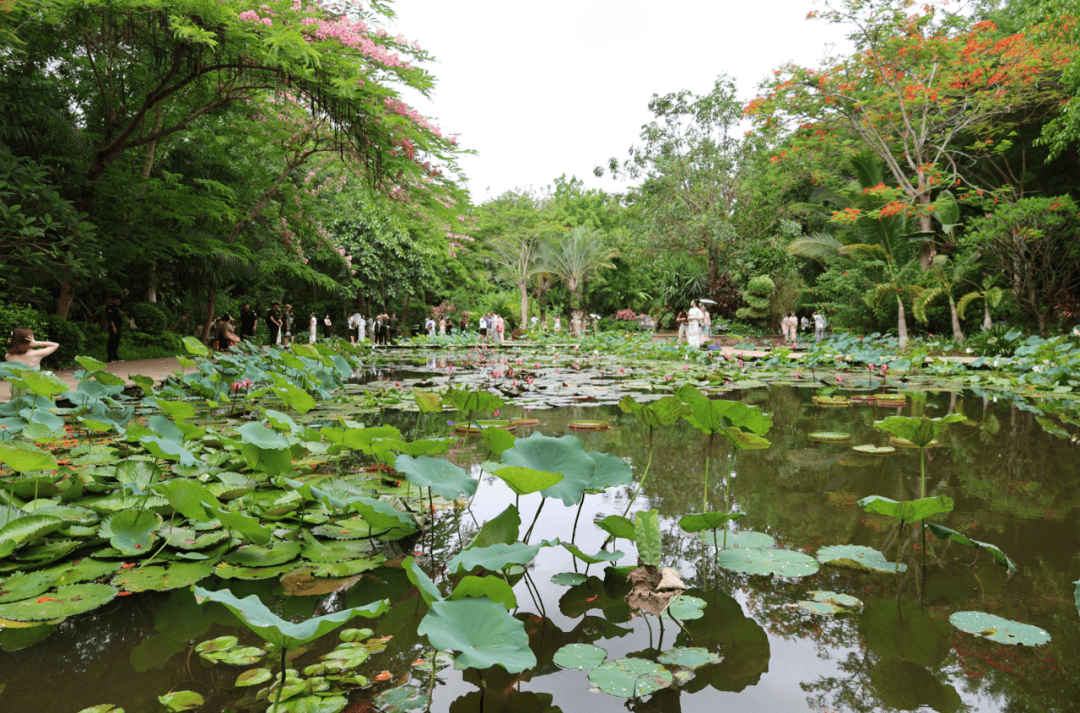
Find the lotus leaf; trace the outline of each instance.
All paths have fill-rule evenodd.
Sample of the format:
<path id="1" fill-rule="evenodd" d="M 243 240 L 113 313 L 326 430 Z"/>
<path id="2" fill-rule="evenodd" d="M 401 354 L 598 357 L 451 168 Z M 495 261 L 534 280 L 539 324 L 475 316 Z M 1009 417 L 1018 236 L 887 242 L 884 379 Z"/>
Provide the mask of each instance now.
<path id="1" fill-rule="evenodd" d="M 116 575 L 109 584 L 124 590 L 137 592 L 144 591 L 165 591 L 186 587 L 198 582 L 214 573 L 213 565 L 206 562 L 195 562 L 191 563 L 173 563 L 166 566 L 153 566 L 124 571 Z"/>
<path id="2" fill-rule="evenodd" d="M 662 543 L 657 510 L 649 511 L 641 511 L 635 514 L 635 539 L 639 553 L 639 559 L 642 564 L 658 567 L 662 557 Z"/>
<path id="3" fill-rule="evenodd" d="M 309 561 L 317 563 L 338 563 L 350 560 L 362 559 L 372 553 L 368 543 L 363 541 L 338 541 L 327 543 L 320 542 L 305 531 L 301 532 L 307 543 L 303 547 L 301 553 L 303 558 Z"/>
<path id="4" fill-rule="evenodd" d="M 100 536 L 109 539 L 111 545 L 125 556 L 141 556 L 149 554 L 156 539 L 156 532 L 163 522 L 161 516 L 149 511 L 123 510 L 104 520 L 99 530 Z"/>
<path id="5" fill-rule="evenodd" d="M 594 555 L 587 555 L 574 545 L 570 543 L 564 542 L 560 544 L 578 559 L 589 565 L 598 564 L 604 562 L 616 562 L 625 555 L 622 551 L 609 552 L 602 549 Z"/>
<path id="6" fill-rule="evenodd" d="M 445 600 L 442 593 L 437 586 L 423 570 L 417 565 L 414 557 L 408 557 L 403 561 L 402 566 L 408 578 L 413 585 L 417 587 L 422 597 L 429 606 L 432 602 Z"/>
<path id="7" fill-rule="evenodd" d="M 415 402 L 421 412 L 440 412 L 442 409 L 442 398 L 438 393 L 425 392 L 413 387 L 412 394 Z"/>
<path id="8" fill-rule="evenodd" d="M 0 618 L 22 621 L 44 621 L 73 615 L 93 610 L 111 601 L 117 595 L 117 590 L 110 586 L 96 583 L 67 585 L 59 587 L 55 593 L 44 597 L 32 598 L 15 602 L 0 604 Z"/>
<path id="9" fill-rule="evenodd" d="M 194 647 L 195 652 L 200 654 L 227 651 L 237 646 L 238 642 L 238 638 L 231 635 L 227 635 L 201 642 Z"/>
<path id="10" fill-rule="evenodd" d="M 266 651 L 257 647 L 237 647 L 218 654 L 208 654 L 203 656 L 204 658 L 229 665 L 240 666 L 249 666 L 256 663 L 266 655 Z"/>
<path id="11" fill-rule="evenodd" d="M 477 547 L 464 550 L 453 556 L 447 564 L 447 571 L 452 574 L 472 571 L 478 568 L 482 568 L 491 571 L 500 571 L 513 564 L 523 565 L 533 560 L 543 544 L 529 545 L 518 542 L 508 545 L 499 543 L 485 547 Z"/>
<path id="12" fill-rule="evenodd" d="M 681 418 L 690 414 L 691 408 L 676 396 L 665 396 L 655 401 L 644 403 L 637 402 L 633 396 L 628 394 L 621 398 L 617 406 L 625 413 L 633 413 L 646 425 L 650 427 L 659 427 L 673 423 Z"/>
<path id="13" fill-rule="evenodd" d="M 209 355 L 209 348 L 198 339 L 194 337 L 183 337 L 183 343 L 186 350 L 189 354 L 196 356 L 205 357 Z"/>
<path id="14" fill-rule="evenodd" d="M 76 562 L 71 562 L 56 566 L 48 571 L 55 572 L 57 584 L 73 584 L 98 579 L 113 573 L 120 569 L 120 562 L 105 562 L 89 558 L 85 558 Z"/>
<path id="15" fill-rule="evenodd" d="M 374 632 L 372 629 L 366 628 L 357 629 L 351 628 L 343 630 L 339 633 L 339 639 L 344 642 L 356 642 L 367 638 L 373 636 Z"/>
<path id="16" fill-rule="evenodd" d="M 888 562 L 883 553 L 868 547 L 856 545 L 836 545 L 823 547 L 818 551 L 817 558 L 822 564 L 829 564 L 851 568 L 863 571 L 888 573 L 903 572 L 907 570 L 907 565 Z"/>
<path id="17" fill-rule="evenodd" d="M 330 577 L 334 578 L 349 577 L 377 568 L 386 561 L 386 556 L 380 553 L 374 553 L 364 557 L 351 560 L 318 566 L 312 573 L 314 577 Z"/>
<path id="18" fill-rule="evenodd" d="M 372 618 L 388 611 L 388 602 L 383 600 L 361 607 L 354 607 L 331 614 L 310 619 L 298 624 L 286 621 L 275 615 L 254 595 L 239 599 L 228 591 L 209 591 L 195 585 L 196 600 L 201 603 L 207 599 L 223 604 L 250 629 L 267 641 L 283 648 L 302 645 L 317 639 L 357 616 Z"/>
<path id="19" fill-rule="evenodd" d="M 774 538 L 767 534 L 754 531 L 733 531 L 723 530 L 714 534 L 711 530 L 701 532 L 701 538 L 704 543 L 726 549 L 766 549 L 774 547 L 776 543 Z"/>
<path id="20" fill-rule="evenodd" d="M 677 647 L 664 652 L 658 656 L 658 662 L 667 665 L 690 669 L 695 669 L 705 665 L 717 663 L 723 660 L 723 656 L 711 652 L 704 648 L 698 647 Z"/>
<path id="21" fill-rule="evenodd" d="M 388 463 L 388 452 L 395 451 L 414 457 L 426 455 L 438 455 L 447 453 L 454 440 L 449 438 L 439 438 L 437 439 L 419 439 L 408 442 L 398 439 L 386 439 L 373 441 L 372 451 L 383 461 Z"/>
<path id="22" fill-rule="evenodd" d="M 878 660 L 869 671 L 869 688 L 873 695 L 880 700 L 880 705 L 891 710 L 931 710 L 943 713 L 959 713 L 967 708 L 956 689 L 951 685 L 938 679 L 933 671 L 902 658 L 894 656 Z"/>
<path id="23" fill-rule="evenodd" d="M 486 597 L 492 601 L 503 604 L 509 612 L 517 607 L 517 600 L 512 588 L 506 581 L 498 577 L 492 576 L 478 577 L 469 575 L 464 577 L 456 586 L 450 596 L 449 600 L 457 600 L 469 597 Z"/>
<path id="24" fill-rule="evenodd" d="M 854 451 L 864 454 L 873 455 L 888 455 L 894 453 L 896 449 L 890 446 L 881 446 L 881 447 L 868 444 L 853 446 Z"/>
<path id="25" fill-rule="evenodd" d="M 1010 620 L 991 614 L 973 611 L 954 612 L 949 619 L 950 623 L 958 629 L 999 643 L 1013 645 L 1036 646 L 1048 643 L 1052 639 L 1045 630 L 1035 626 Z"/>
<path id="26" fill-rule="evenodd" d="M 196 414 L 194 406 L 190 402 L 182 401 L 168 400 L 154 397 L 152 401 L 157 404 L 158 408 L 174 421 L 184 421 L 193 418 Z"/>
<path id="27" fill-rule="evenodd" d="M 411 517 L 382 501 L 364 497 L 357 497 L 349 502 L 349 506 L 361 516 L 379 536 L 385 539 L 398 539 L 413 534 L 417 529 L 417 525 Z"/>
<path id="28" fill-rule="evenodd" d="M 49 396 L 62 393 L 68 390 L 67 384 L 49 372 L 28 369 L 20 371 L 17 379 L 23 382 L 22 388 L 27 389 L 40 396 Z M 13 384 L 16 379 L 12 378 Z"/>
<path id="29" fill-rule="evenodd" d="M 496 465 L 489 472 L 503 480 L 517 495 L 525 495 L 546 490 L 564 479 L 563 474 L 546 472 L 527 468 L 511 466 L 500 466 Z"/>
<path id="30" fill-rule="evenodd" d="M 387 690 L 381 693 L 372 700 L 381 713 L 400 713 L 404 711 L 426 709 L 429 705 L 430 698 L 423 690 L 411 685 L 406 685 Z"/>
<path id="31" fill-rule="evenodd" d="M 51 454 L 23 441 L 0 441 L 0 462 L 18 472 L 25 472 L 56 469 L 58 465 L 55 457 Z"/>
<path id="32" fill-rule="evenodd" d="M 562 586 L 575 586 L 584 583 L 588 578 L 586 575 L 574 572 L 564 572 L 552 576 L 550 581 L 555 584 Z"/>
<path id="33" fill-rule="evenodd" d="M 107 365 L 104 363 L 91 357 L 85 356 L 76 356 L 75 361 L 87 372 L 99 371 L 105 369 Z"/>
<path id="34" fill-rule="evenodd" d="M 12 602 L 35 597 L 51 588 L 57 577 L 57 572 L 44 570 L 26 573 L 18 572 L 0 584 L 0 603 Z"/>
<path id="35" fill-rule="evenodd" d="M 36 477 L 24 475 L 9 483 L 0 481 L 0 488 L 11 492 L 18 497 L 27 499 L 52 497 L 60 492 L 60 488 L 55 484 L 65 476 L 59 474 L 41 475 Z"/>
<path id="36" fill-rule="evenodd" d="M 541 490 L 542 496 L 560 498 L 566 506 L 577 505 L 590 485 L 595 469 L 595 462 L 584 450 L 579 439 L 573 436 L 549 437 L 535 432 L 527 439 L 517 439 L 515 446 L 502 454 L 502 460 L 505 465 L 565 476 L 553 484 Z"/>
<path id="37" fill-rule="evenodd" d="M 170 711 L 174 713 L 191 710 L 201 707 L 204 703 L 204 699 L 200 694 L 189 691 L 176 691 L 158 697 L 158 700 Z"/>
<path id="38" fill-rule="evenodd" d="M 99 704 L 79 711 L 79 713 L 125 713 L 124 708 L 119 708 L 111 704 Z"/>
<path id="39" fill-rule="evenodd" d="M 19 546 L 29 543 L 61 528 L 66 524 L 62 519 L 46 515 L 30 515 L 10 522 L 0 529 L 0 541 L 9 541 Z"/>
<path id="40" fill-rule="evenodd" d="M 499 515 L 485 522 L 477 534 L 468 545 L 468 548 L 481 547 L 497 544 L 510 545 L 517 541 L 521 522 L 518 508 L 511 504 Z"/>
<path id="41" fill-rule="evenodd" d="M 254 545 L 244 545 L 223 557 L 224 561 L 230 564 L 247 567 L 271 567 L 295 560 L 300 555 L 301 545 L 296 542 L 276 542 L 272 548 L 267 548 Z"/>
<path id="42" fill-rule="evenodd" d="M 433 601 L 430 609 L 417 628 L 418 634 L 426 636 L 434 649 L 459 651 L 456 662 L 460 667 L 485 669 L 498 664 L 511 673 L 518 673 L 537 665 L 536 658 L 529 646 L 529 638 L 522 622 L 511 616 L 502 605 L 485 598 L 468 598 L 455 601 Z"/>
<path id="43" fill-rule="evenodd" d="M 287 383 L 285 386 L 273 389 L 274 393 L 289 407 L 302 414 L 306 414 L 314 408 L 316 404 L 315 400 L 311 395 L 295 386 Z"/>
<path id="44" fill-rule="evenodd" d="M 930 446 L 948 424 L 965 421 L 965 417 L 960 414 L 951 414 L 940 418 L 935 418 L 900 416 L 893 416 L 874 423 L 875 427 L 900 439 L 906 440 L 917 447 L 924 448 Z"/>
<path id="45" fill-rule="evenodd" d="M 436 459 L 425 456 L 414 458 L 408 455 L 399 455 L 394 462 L 394 468 L 412 484 L 418 487 L 428 487 L 444 499 L 452 500 L 462 495 L 471 496 L 476 492 L 477 482 L 463 468 L 445 459 Z"/>
<path id="46" fill-rule="evenodd" d="M 799 601 L 797 606 L 811 613 L 825 615 L 831 615 L 848 612 L 852 609 L 862 607 L 862 601 L 852 596 L 829 591 L 815 591 L 810 593 L 813 601 Z"/>
<path id="47" fill-rule="evenodd" d="M 563 646 L 554 653 L 553 662 L 563 668 L 579 670 L 586 670 L 601 665 L 606 660 L 607 652 L 603 648 L 589 644 L 572 643 Z"/>
<path id="48" fill-rule="evenodd" d="M 950 642 L 951 632 L 949 626 L 914 601 L 896 602 L 893 597 L 867 601 L 857 623 L 869 650 L 879 658 L 898 656 L 925 667 L 933 669 L 941 665 L 951 652 Z"/>
<path id="49" fill-rule="evenodd" d="M 39 545 L 30 546 L 18 551 L 13 555 L 14 559 L 23 562 L 32 562 L 36 565 L 43 565 L 63 558 L 80 547 L 84 543 L 73 540 L 62 540 Z"/>
<path id="50" fill-rule="evenodd" d="M 693 620 L 698 619 L 704 616 L 705 601 L 697 597 L 684 594 L 680 594 L 672 600 L 668 607 L 661 614 L 661 618 L 672 618 L 682 621 Z"/>
<path id="51" fill-rule="evenodd" d="M 261 525 L 257 519 L 238 511 L 232 511 L 222 506 L 215 508 L 206 507 L 207 512 L 213 514 L 227 530 L 238 532 L 247 540 L 259 545 L 266 545 L 270 540 L 270 531 Z"/>
<path id="52" fill-rule="evenodd" d="M 940 496 L 900 502 L 877 495 L 871 495 L 857 502 L 867 512 L 874 512 L 907 522 L 921 520 L 939 513 L 952 511 L 954 505 L 952 500 L 946 496 Z"/>
<path id="53" fill-rule="evenodd" d="M 741 402 L 721 399 L 711 399 L 693 386 L 685 384 L 674 391 L 674 395 L 690 406 L 691 413 L 683 416 L 692 425 L 707 434 L 721 432 L 728 428 L 733 427 L 741 431 L 748 431 L 759 436 L 764 436 L 772 426 L 771 418 L 758 408 Z"/>
<path id="54" fill-rule="evenodd" d="M 451 387 L 443 394 L 443 399 L 451 404 L 458 410 L 470 413 L 488 413 L 500 408 L 504 403 L 501 398 L 485 391 L 463 391 Z"/>
<path id="55" fill-rule="evenodd" d="M 502 428 L 484 428 L 482 431 L 482 436 L 489 449 L 494 455 L 499 456 L 516 445 L 517 440 L 513 434 Z"/>
<path id="56" fill-rule="evenodd" d="M 221 543 L 229 538 L 228 533 L 221 531 L 213 531 L 202 534 L 198 534 L 192 529 L 165 526 L 159 533 L 166 538 L 169 547 L 186 551 L 194 551 L 203 550 Z"/>
<path id="57" fill-rule="evenodd" d="M 808 438 L 811 440 L 826 442 L 836 442 L 851 440 L 851 434 L 840 432 L 815 432 L 808 434 Z"/>
<path id="58" fill-rule="evenodd" d="M 984 549 L 991 554 L 997 564 L 1007 568 L 1011 572 L 1016 570 L 1016 564 L 999 548 L 992 544 L 970 539 L 952 529 L 933 523 L 926 523 L 926 527 L 939 539 L 954 541 L 964 546 Z"/>
<path id="59" fill-rule="evenodd" d="M 596 524 L 615 538 L 621 538 L 634 541 L 636 534 L 634 522 L 625 517 L 615 515 L 611 515 L 596 523 Z"/>
<path id="60" fill-rule="evenodd" d="M 268 681 L 272 678 L 272 673 L 269 669 L 263 668 L 256 668 L 245 671 L 238 676 L 234 684 L 237 687 L 244 687 L 260 685 Z"/>
<path id="61" fill-rule="evenodd" d="M 590 672 L 589 679 L 600 690 L 611 695 L 626 698 L 635 698 L 649 695 L 672 684 L 674 679 L 671 673 L 656 663 L 642 659 L 622 658 L 601 665 Z"/>
<path id="62" fill-rule="evenodd" d="M 726 569 L 752 575 L 774 575 L 784 577 L 801 577 L 816 573 L 819 569 L 819 563 L 808 555 L 793 551 L 777 549 L 725 549 L 717 555 L 718 564 Z"/>
<path id="63" fill-rule="evenodd" d="M 225 580 L 235 579 L 245 581 L 255 581 L 269 579 L 276 579 L 296 569 L 296 564 L 287 564 L 265 567 L 244 567 L 231 565 L 224 563 L 218 563 L 215 568 L 215 576 Z"/>
<path id="64" fill-rule="evenodd" d="M 743 517 L 746 513 L 738 512 L 731 513 L 709 512 L 684 516 L 680 519 L 679 524 L 682 530 L 688 533 L 692 533 L 716 529 L 722 526 L 726 523 Z"/>

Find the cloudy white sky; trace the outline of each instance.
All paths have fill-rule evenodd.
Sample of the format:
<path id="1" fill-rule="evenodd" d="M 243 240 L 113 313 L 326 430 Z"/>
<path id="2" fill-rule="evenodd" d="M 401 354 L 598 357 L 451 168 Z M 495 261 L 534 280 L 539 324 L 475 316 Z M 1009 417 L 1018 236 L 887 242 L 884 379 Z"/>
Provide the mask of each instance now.
<path id="1" fill-rule="evenodd" d="M 431 102 L 412 96 L 413 104 L 449 132 L 459 134 L 461 145 L 479 153 L 461 160 L 475 202 L 518 188 L 542 189 L 562 174 L 575 175 L 589 186 L 623 191 L 623 184 L 593 177 L 592 168 L 613 156 L 623 158 L 650 117 L 647 107 L 650 96 L 688 89 L 696 93 L 707 92 L 721 71 L 735 78 L 742 99 L 750 99 L 760 79 L 788 60 L 812 65 L 843 41 L 841 28 L 805 18 L 816 6 L 809 0 L 670 0 L 646 3 L 639 0 L 549 0 L 545 4 L 502 0 L 396 0 L 397 17 L 389 29 L 417 41 L 437 59 L 428 66 L 438 80 Z"/>

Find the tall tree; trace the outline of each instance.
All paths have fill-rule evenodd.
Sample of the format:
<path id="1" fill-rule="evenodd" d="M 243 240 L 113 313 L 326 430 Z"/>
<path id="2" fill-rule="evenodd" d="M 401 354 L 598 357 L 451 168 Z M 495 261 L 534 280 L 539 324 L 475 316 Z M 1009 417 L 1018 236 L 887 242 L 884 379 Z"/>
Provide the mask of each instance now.
<path id="1" fill-rule="evenodd" d="M 584 310 L 586 306 L 583 300 L 583 287 L 587 280 L 603 269 L 614 269 L 611 261 L 617 254 L 616 250 L 606 245 L 603 234 L 595 230 L 591 231 L 583 227 L 578 227 L 566 231 L 546 243 L 542 259 L 550 271 L 563 281 L 576 299 L 576 308 Z"/>

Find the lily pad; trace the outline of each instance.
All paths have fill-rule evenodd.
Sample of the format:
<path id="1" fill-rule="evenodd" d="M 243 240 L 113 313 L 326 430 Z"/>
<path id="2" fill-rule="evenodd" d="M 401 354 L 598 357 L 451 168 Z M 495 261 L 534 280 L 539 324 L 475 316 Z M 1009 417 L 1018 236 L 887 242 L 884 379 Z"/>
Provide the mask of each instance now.
<path id="1" fill-rule="evenodd" d="M 268 548 L 255 545 L 244 545 L 222 558 L 227 563 L 243 567 L 271 567 L 295 560 L 300 554 L 301 546 L 298 542 L 277 542 L 272 548 Z"/>
<path id="2" fill-rule="evenodd" d="M 243 672 L 237 678 L 234 684 L 237 687 L 245 687 L 259 685 L 271 680 L 273 676 L 272 672 L 266 668 L 254 668 Z"/>
<path id="3" fill-rule="evenodd" d="M 191 710 L 201 707 L 204 703 L 204 697 L 196 692 L 186 691 L 176 691 L 158 697 L 158 700 L 170 711 L 174 713 Z"/>
<path id="4" fill-rule="evenodd" d="M 712 531 L 703 531 L 700 536 L 704 543 L 726 549 L 765 549 L 774 547 L 776 543 L 775 539 L 767 534 L 749 530 L 741 531 L 726 531 L 722 530 L 714 534 Z"/>
<path id="5" fill-rule="evenodd" d="M 339 713 L 347 706 L 348 700 L 343 696 L 338 695 L 325 697 L 320 694 L 314 695 L 292 697 L 280 703 L 278 713 Z"/>
<path id="6" fill-rule="evenodd" d="M 193 648 L 198 654 L 228 651 L 238 645 L 238 640 L 237 636 L 227 635 L 201 642 Z"/>
<path id="7" fill-rule="evenodd" d="M 726 549 L 717 554 L 717 560 L 721 567 L 733 571 L 754 575 L 772 575 L 784 577 L 801 577 L 814 574 L 819 570 L 820 564 L 810 556 L 794 551 L 778 549 Z"/>
<path id="8" fill-rule="evenodd" d="M 110 584 L 123 590 L 136 592 L 147 591 L 166 591 L 190 586 L 208 577 L 214 573 L 213 565 L 207 562 L 178 562 L 163 566 L 152 566 L 122 571 L 113 578 Z"/>
<path id="9" fill-rule="evenodd" d="M 110 539 L 111 546 L 126 556 L 141 556 L 149 554 L 153 547 L 156 538 L 155 534 L 162 524 L 162 518 L 155 513 L 145 510 L 123 510 L 112 515 L 102 522 L 99 532 L 100 536 Z"/>
<path id="10" fill-rule="evenodd" d="M 607 657 L 606 649 L 590 644 L 571 643 L 563 646 L 553 655 L 553 662 L 563 668 L 582 670 L 594 668 L 604 663 Z"/>
<path id="11" fill-rule="evenodd" d="M 551 576 L 551 582 L 558 585 L 565 586 L 575 586 L 584 582 L 589 578 L 584 574 L 573 572 L 564 572 Z"/>
<path id="12" fill-rule="evenodd" d="M 888 573 L 903 572 L 907 570 L 907 565 L 899 563 L 899 570 L 896 563 L 888 562 L 883 553 L 868 547 L 856 545 L 835 545 L 820 548 L 817 555 L 818 560 L 823 564 L 847 567 L 863 571 Z"/>
<path id="13" fill-rule="evenodd" d="M 373 699 L 373 703 L 383 713 L 399 713 L 406 711 L 424 709 L 429 705 L 429 696 L 417 686 L 405 685 L 382 692 Z"/>
<path id="14" fill-rule="evenodd" d="M 869 444 L 862 444 L 853 447 L 853 450 L 860 453 L 870 455 L 888 455 L 896 452 L 896 448 L 889 446 L 877 446 Z"/>
<path id="15" fill-rule="evenodd" d="M 711 652 L 704 648 L 698 647 L 677 647 L 664 652 L 658 656 L 658 662 L 667 665 L 690 669 L 695 669 L 708 664 L 717 663 L 723 660 L 723 656 Z"/>
<path id="16" fill-rule="evenodd" d="M 28 573 L 16 573 L 0 584 L 0 603 L 12 602 L 35 597 L 52 587 L 56 577 L 56 573 L 48 571 L 37 571 Z"/>
<path id="17" fill-rule="evenodd" d="M 0 618 L 22 621 L 40 621 L 69 616 L 93 610 L 111 601 L 117 595 L 117 589 L 104 584 L 91 583 L 62 586 L 53 594 L 0 605 Z"/>
<path id="18" fill-rule="evenodd" d="M 635 698 L 649 695 L 673 684 L 673 675 L 660 665 L 643 659 L 629 658 L 621 658 L 604 664 L 592 670 L 589 676 L 589 681 L 602 691 L 611 695 L 626 698 Z"/>
<path id="19" fill-rule="evenodd" d="M 991 614 L 973 611 L 955 612 L 948 618 L 951 624 L 962 631 L 999 643 L 1013 645 L 1036 646 L 1048 643 L 1051 639 L 1050 635 L 1039 627 L 1010 620 Z"/>
<path id="20" fill-rule="evenodd" d="M 839 442 L 851 440 L 851 434 L 842 432 L 814 432 L 807 435 L 810 440 L 825 442 Z"/>
<path id="21" fill-rule="evenodd" d="M 470 477 L 465 469 L 445 459 L 422 456 L 415 458 L 408 455 L 399 455 L 394 462 L 394 468 L 412 484 L 419 487 L 428 487 L 444 499 L 451 500 L 463 495 L 470 496 L 475 493 L 478 481 Z"/>
<path id="22" fill-rule="evenodd" d="M 682 621 L 686 621 L 698 619 L 704 617 L 704 610 L 706 603 L 702 598 L 684 594 L 680 594 L 679 596 L 675 597 L 661 615 L 662 618 L 672 618 Z"/>
<path id="23" fill-rule="evenodd" d="M 823 615 L 831 615 L 848 612 L 863 605 L 862 601 L 852 596 L 829 591 L 815 591 L 810 593 L 812 597 L 812 601 L 798 601 L 798 606 L 808 612 Z"/>
<path id="24" fill-rule="evenodd" d="M 458 651 L 457 665 L 469 668 L 485 669 L 499 664 L 510 673 L 517 673 L 536 666 L 537 660 L 529 646 L 529 638 L 522 622 L 511 616 L 502 605 L 486 599 L 468 598 L 455 601 L 434 601 L 417 628 L 417 633 L 426 636 L 435 649 Z"/>

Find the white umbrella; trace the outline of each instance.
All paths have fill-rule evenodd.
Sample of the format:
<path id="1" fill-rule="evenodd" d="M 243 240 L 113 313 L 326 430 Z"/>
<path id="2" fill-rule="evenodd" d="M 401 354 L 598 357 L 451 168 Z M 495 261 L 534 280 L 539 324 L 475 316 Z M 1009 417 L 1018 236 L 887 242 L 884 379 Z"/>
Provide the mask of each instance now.
<path id="1" fill-rule="evenodd" d="M 596 314 L 591 314 L 589 315 L 595 319 L 600 319 L 601 317 L 600 315 Z"/>
<path id="2" fill-rule="evenodd" d="M 710 299 L 703 298 L 698 300 L 699 303 L 712 305 L 717 304 L 717 302 Z"/>

